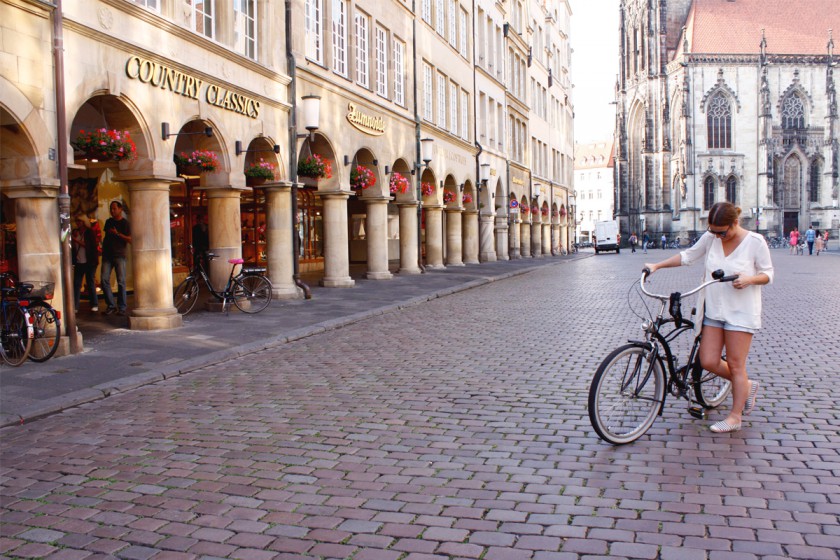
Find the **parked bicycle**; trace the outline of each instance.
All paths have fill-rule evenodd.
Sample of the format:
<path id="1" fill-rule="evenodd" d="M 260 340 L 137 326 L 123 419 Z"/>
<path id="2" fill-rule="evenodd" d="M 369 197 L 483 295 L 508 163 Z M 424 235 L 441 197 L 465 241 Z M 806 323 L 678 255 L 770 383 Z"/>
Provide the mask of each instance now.
<path id="1" fill-rule="evenodd" d="M 26 286 L 22 294 L 18 294 L 18 299 L 26 303 L 26 307 L 30 316 L 34 333 L 31 347 L 28 356 L 30 360 L 37 362 L 44 362 L 51 358 L 57 351 L 60 341 L 60 311 L 52 307 L 50 303 L 54 295 L 55 282 L 31 281 L 20 283 L 14 273 L 9 272 L 3 275 L 3 284 L 10 287 L 19 286 Z"/>
<path id="2" fill-rule="evenodd" d="M 591 424 L 600 438 L 615 445 L 630 443 L 644 435 L 663 411 L 667 394 L 688 400 L 688 413 L 699 419 L 705 418 L 706 410 L 718 407 L 732 390 L 729 381 L 703 369 L 699 359 L 700 334 L 696 335 L 684 363 L 672 350 L 672 345 L 677 338 L 694 329 L 694 321 L 682 316 L 682 300 L 698 292 L 714 282 L 731 282 L 738 276 L 725 276 L 721 269 L 712 274 L 713 279 L 683 294 L 676 292 L 669 295 L 654 294 L 647 291 L 644 284 L 650 271 L 646 268 L 637 282 L 642 300 L 647 297 L 659 300 L 660 305 L 655 317 L 645 303 L 648 317 L 643 317 L 644 340 L 631 340 L 608 355 L 599 366 L 590 385 L 588 407 Z M 666 306 L 670 317 L 665 317 Z M 696 315 L 696 309 L 692 309 L 691 315 Z"/>
<path id="3" fill-rule="evenodd" d="M 11 282 L 9 273 L 0 274 L 0 358 L 10 366 L 18 366 L 25 362 L 30 352 L 34 335 L 30 314 L 27 309 L 28 301 L 19 297 L 32 289 L 32 284 Z"/>
<path id="4" fill-rule="evenodd" d="M 180 314 L 186 315 L 193 309 L 199 297 L 200 289 L 200 284 L 202 280 L 214 298 L 222 302 L 222 311 L 225 312 L 229 303 L 232 302 L 240 310 L 246 313 L 257 313 L 265 309 L 270 303 L 272 296 L 272 284 L 264 275 L 265 267 L 242 267 L 239 273 L 235 275 L 236 267 L 244 264 L 244 260 L 240 258 L 227 260 L 231 265 L 231 271 L 225 287 L 221 290 L 215 290 L 202 263 L 203 259 L 195 255 L 193 269 L 184 281 L 180 283 L 174 292 L 174 304 Z M 219 256 L 209 252 L 205 254 L 209 262 Z"/>

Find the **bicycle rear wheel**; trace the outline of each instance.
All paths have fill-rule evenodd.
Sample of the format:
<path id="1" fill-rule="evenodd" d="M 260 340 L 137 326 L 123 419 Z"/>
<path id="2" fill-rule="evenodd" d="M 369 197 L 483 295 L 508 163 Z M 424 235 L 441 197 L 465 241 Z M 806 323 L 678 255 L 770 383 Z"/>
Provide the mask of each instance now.
<path id="1" fill-rule="evenodd" d="M 697 402 L 706 409 L 712 409 L 721 405 L 731 391 L 731 382 L 708 371 L 703 369 L 697 356 L 693 363 L 692 372 L 692 378 Z"/>
<path id="2" fill-rule="evenodd" d="M 25 362 L 28 356 L 32 342 L 27 316 L 21 308 L 16 305 L 10 305 L 6 311 L 2 327 L 2 334 L 0 337 L 0 354 L 5 362 L 12 366 L 18 366 Z"/>
<path id="3" fill-rule="evenodd" d="M 618 445 L 634 441 L 643 435 L 651 426 L 658 415 L 665 397 L 665 377 L 659 360 L 649 361 L 650 351 L 632 344 L 617 348 L 601 363 L 590 385 L 588 408 L 591 424 L 600 438 L 610 443 Z"/>
<path id="4" fill-rule="evenodd" d="M 257 275 L 246 275 L 238 278 L 234 280 L 234 302 L 237 308 L 246 313 L 257 313 L 265 309 L 269 304 L 272 298 L 272 286 L 269 280 L 263 276 Z"/>
<path id="5" fill-rule="evenodd" d="M 54 355 L 58 348 L 60 340 L 60 321 L 57 313 L 51 306 L 45 303 L 30 304 L 29 312 L 33 319 L 34 336 L 29 355 L 29 359 L 36 362 L 43 362 L 49 359 Z"/>
<path id="6" fill-rule="evenodd" d="M 199 284 L 195 277 L 190 276 L 180 283 L 174 292 L 174 305 L 180 314 L 185 315 L 189 313 L 194 307 L 199 296 Z"/>

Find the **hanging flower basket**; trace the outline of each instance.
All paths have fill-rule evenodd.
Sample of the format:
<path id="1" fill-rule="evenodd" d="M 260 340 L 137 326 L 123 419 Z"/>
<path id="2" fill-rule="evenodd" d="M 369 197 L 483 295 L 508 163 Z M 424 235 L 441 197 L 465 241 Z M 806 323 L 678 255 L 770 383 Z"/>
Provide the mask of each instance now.
<path id="1" fill-rule="evenodd" d="M 531 207 L 531 211 L 533 214 L 537 214 L 539 212 L 539 208 L 535 205 Z"/>
<path id="2" fill-rule="evenodd" d="M 464 193 L 462 197 L 462 201 L 464 204 L 468 204 L 473 202 L 473 198 L 471 194 L 469 193 Z"/>
<path id="3" fill-rule="evenodd" d="M 247 179 L 247 183 L 253 186 L 262 184 L 269 180 L 274 180 L 276 169 L 274 165 L 261 158 L 258 162 L 255 162 L 246 167 L 244 173 Z"/>
<path id="4" fill-rule="evenodd" d="M 565 217 L 567 215 L 567 211 L 565 207 L 561 207 L 560 211 L 560 215 L 561 217 Z"/>
<path id="5" fill-rule="evenodd" d="M 443 194 L 443 201 L 446 205 L 447 204 L 454 202 L 456 197 L 454 192 L 447 190 L 445 190 Z"/>
<path id="6" fill-rule="evenodd" d="M 527 214 L 530 212 L 530 208 L 526 205 L 521 205 L 521 210 L 523 214 Z"/>
<path id="7" fill-rule="evenodd" d="M 297 172 L 298 176 L 312 178 L 317 180 L 323 178 L 332 178 L 332 170 L 330 162 L 317 154 L 313 154 L 298 163 Z"/>
<path id="8" fill-rule="evenodd" d="M 136 158 L 136 147 L 128 131 L 111 130 L 103 128 L 88 132 L 83 129 L 71 144 L 74 148 L 82 152 L 86 159 L 101 161 L 115 161 L 132 160 Z"/>
<path id="9" fill-rule="evenodd" d="M 552 216 L 555 217 L 557 217 L 559 214 L 557 210 L 553 210 L 552 212 Z"/>
<path id="10" fill-rule="evenodd" d="M 408 192 L 410 188 L 410 184 L 408 178 L 407 178 L 398 172 L 393 172 L 390 179 L 389 188 L 391 194 L 404 194 Z"/>
<path id="11" fill-rule="evenodd" d="M 422 183 L 421 184 L 421 192 L 424 197 L 426 197 L 430 196 L 434 193 L 435 187 L 430 183 L 424 182 Z"/>
<path id="12" fill-rule="evenodd" d="M 350 184 L 352 189 L 360 196 L 363 190 L 367 189 L 376 184 L 376 179 L 373 171 L 361 165 L 357 165 L 350 173 Z"/>
<path id="13" fill-rule="evenodd" d="M 215 152 L 207 150 L 196 150 L 188 154 L 182 152 L 174 156 L 174 160 L 179 170 L 182 174 L 195 175 L 215 172 L 219 166 L 218 156 Z"/>
<path id="14" fill-rule="evenodd" d="M 549 209 L 546 207 L 541 209 L 541 215 L 544 216 L 548 216 L 549 214 Z"/>

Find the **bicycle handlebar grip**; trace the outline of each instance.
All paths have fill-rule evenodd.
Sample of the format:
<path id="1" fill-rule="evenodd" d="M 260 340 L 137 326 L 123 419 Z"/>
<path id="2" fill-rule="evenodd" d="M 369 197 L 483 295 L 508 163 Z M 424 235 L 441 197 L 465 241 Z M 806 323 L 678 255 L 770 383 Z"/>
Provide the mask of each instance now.
<path id="1" fill-rule="evenodd" d="M 740 276 L 737 274 L 735 275 L 727 276 L 720 278 L 720 282 L 731 282 L 738 278 Z"/>
<path id="2" fill-rule="evenodd" d="M 647 267 L 644 267 L 642 270 L 643 277 L 645 277 L 645 278 L 651 274 L 651 270 Z"/>

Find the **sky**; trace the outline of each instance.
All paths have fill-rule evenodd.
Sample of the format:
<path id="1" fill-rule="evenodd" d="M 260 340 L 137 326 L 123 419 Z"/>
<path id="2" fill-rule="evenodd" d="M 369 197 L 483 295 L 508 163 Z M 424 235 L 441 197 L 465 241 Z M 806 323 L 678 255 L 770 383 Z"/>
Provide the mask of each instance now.
<path id="1" fill-rule="evenodd" d="M 618 10 L 619 0 L 570 0 L 572 12 L 570 36 L 572 49 L 572 67 L 573 99 L 575 110 L 575 143 L 587 143 L 612 139 L 615 122 L 615 106 L 609 103 L 615 100 L 614 87 L 618 71 Z"/>

